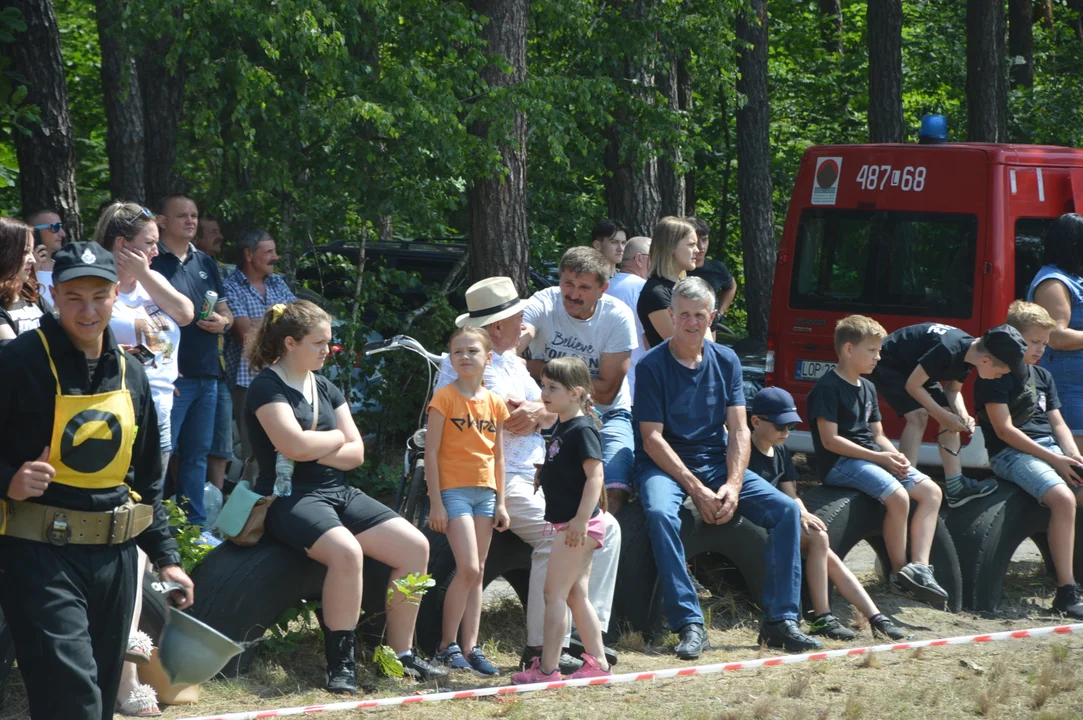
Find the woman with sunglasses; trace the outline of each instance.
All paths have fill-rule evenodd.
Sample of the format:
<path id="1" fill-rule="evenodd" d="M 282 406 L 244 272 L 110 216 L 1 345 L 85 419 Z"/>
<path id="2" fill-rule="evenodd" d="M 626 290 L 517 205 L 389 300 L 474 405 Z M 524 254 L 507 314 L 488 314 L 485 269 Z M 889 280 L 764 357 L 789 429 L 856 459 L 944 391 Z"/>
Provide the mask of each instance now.
<path id="1" fill-rule="evenodd" d="M 158 227 L 149 211 L 137 204 L 116 202 L 103 209 L 95 230 L 94 241 L 113 253 L 118 281 L 118 297 L 113 307 L 110 327 L 117 342 L 141 362 L 149 380 L 159 426 L 163 470 L 167 468 L 171 449 L 170 421 L 173 397 L 173 384 L 178 375 L 176 360 L 180 339 L 180 327 L 194 320 L 194 305 L 158 273 L 150 269 L 150 262 L 158 253 Z M 154 689 L 139 684 L 136 666 L 129 660 L 148 661 L 152 646 L 151 638 L 138 630 L 142 595 L 140 586 L 129 636 L 129 646 L 118 695 L 118 710 L 122 715 L 143 717 L 160 714 Z M 140 550 L 141 567 L 146 566 L 146 558 Z"/>
<path id="2" fill-rule="evenodd" d="M 22 333 L 36 329 L 40 323 L 40 319 L 48 310 L 39 294 L 39 286 L 34 275 L 35 261 L 32 230 L 28 225 L 10 218 L 0 218 L 0 347 Z"/>

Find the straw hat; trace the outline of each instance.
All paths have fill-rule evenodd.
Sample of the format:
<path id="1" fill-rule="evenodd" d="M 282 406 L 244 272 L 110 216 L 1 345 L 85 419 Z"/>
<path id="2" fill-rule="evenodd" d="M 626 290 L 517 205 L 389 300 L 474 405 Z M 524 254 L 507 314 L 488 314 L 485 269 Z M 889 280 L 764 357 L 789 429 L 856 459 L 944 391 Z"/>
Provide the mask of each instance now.
<path id="1" fill-rule="evenodd" d="M 456 318 L 456 325 L 460 327 L 469 326 L 482 327 L 512 316 L 521 311 L 525 305 L 525 301 L 520 299 L 517 291 L 511 279 L 507 277 L 493 277 L 477 282 L 468 288 L 465 295 L 468 312 Z"/>

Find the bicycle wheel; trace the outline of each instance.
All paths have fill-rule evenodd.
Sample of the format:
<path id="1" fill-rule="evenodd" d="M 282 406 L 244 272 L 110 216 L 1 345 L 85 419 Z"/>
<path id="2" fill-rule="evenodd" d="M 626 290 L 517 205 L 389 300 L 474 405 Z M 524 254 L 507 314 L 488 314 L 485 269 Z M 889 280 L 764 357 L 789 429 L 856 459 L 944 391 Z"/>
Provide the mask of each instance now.
<path id="1" fill-rule="evenodd" d="M 409 475 L 404 473 L 400 478 L 395 491 L 392 502 L 390 506 L 392 510 L 401 515 L 404 509 L 404 503 L 406 496 L 407 483 L 410 479 Z"/>
<path id="2" fill-rule="evenodd" d="M 410 523 L 420 527 L 422 512 L 426 517 L 428 513 L 427 504 L 427 486 L 424 468 L 424 458 L 419 458 L 413 470 L 405 504 L 405 512 L 401 513 Z"/>

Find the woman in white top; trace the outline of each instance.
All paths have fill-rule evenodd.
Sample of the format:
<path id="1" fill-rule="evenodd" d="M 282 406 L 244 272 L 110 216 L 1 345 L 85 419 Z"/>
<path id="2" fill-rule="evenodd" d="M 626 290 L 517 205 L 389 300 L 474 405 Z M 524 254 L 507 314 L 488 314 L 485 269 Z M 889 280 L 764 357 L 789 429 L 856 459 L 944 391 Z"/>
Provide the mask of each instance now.
<path id="1" fill-rule="evenodd" d="M 114 305 L 110 327 L 118 344 L 130 350 L 141 345 L 153 352 L 153 361 L 144 362 L 159 422 L 163 467 L 167 467 L 171 448 L 170 420 L 173 398 L 174 382 L 178 376 L 177 363 L 181 327 L 194 321 L 193 303 L 176 289 L 162 276 L 150 268 L 150 262 L 158 253 L 158 227 L 150 211 L 137 204 L 115 202 L 104 210 L 95 229 L 94 241 L 113 252 L 118 278 L 118 298 Z M 122 675 L 119 709 L 122 714 L 139 716 L 157 711 L 155 692 L 149 686 L 139 685 L 135 664 L 126 661 Z M 151 639 L 138 631 L 141 591 L 137 596 L 137 603 L 129 640 L 129 655 L 150 654 Z"/>

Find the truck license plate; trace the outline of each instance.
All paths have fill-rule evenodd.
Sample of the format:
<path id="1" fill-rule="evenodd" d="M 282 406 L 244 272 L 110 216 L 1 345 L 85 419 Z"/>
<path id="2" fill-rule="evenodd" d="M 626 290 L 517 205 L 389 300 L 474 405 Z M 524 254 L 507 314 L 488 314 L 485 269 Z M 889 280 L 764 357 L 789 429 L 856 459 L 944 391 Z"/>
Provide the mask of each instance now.
<path id="1" fill-rule="evenodd" d="M 797 368 L 797 380 L 816 380 L 835 368 L 838 363 L 830 361 L 821 361 L 799 360 Z"/>

